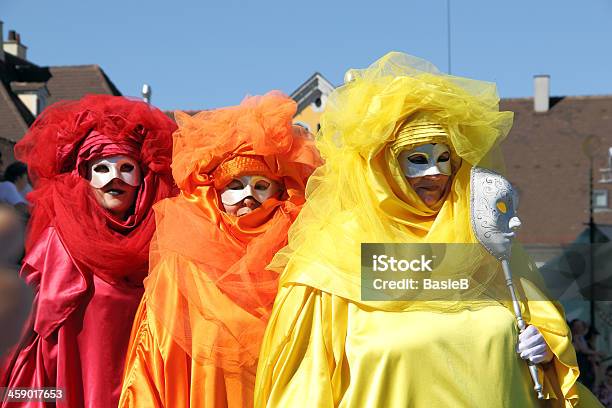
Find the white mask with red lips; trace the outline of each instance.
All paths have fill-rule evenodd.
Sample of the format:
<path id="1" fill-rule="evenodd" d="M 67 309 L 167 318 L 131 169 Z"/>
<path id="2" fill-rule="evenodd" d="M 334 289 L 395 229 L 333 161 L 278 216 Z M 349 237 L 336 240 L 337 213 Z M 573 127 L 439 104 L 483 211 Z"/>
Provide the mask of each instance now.
<path id="1" fill-rule="evenodd" d="M 276 195 L 281 189 L 280 183 L 276 181 L 263 176 L 253 175 L 251 176 L 244 176 L 235 178 L 226 186 L 221 190 L 220 194 L 221 200 L 224 205 L 234 205 L 241 202 L 246 198 L 251 197 L 261 204 L 268 199 Z"/>
<path id="2" fill-rule="evenodd" d="M 133 187 L 139 186 L 142 182 L 142 176 L 140 167 L 138 161 L 130 157 L 122 155 L 118 155 L 100 158 L 91 162 L 89 167 L 90 175 L 90 185 L 94 188 L 98 189 L 105 186 L 113 180 L 118 179 Z"/>

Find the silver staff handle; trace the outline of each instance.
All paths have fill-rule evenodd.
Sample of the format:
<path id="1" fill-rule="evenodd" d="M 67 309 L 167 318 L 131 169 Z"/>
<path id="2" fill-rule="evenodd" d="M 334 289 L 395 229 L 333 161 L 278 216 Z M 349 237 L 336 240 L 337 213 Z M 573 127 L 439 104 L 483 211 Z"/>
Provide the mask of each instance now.
<path id="1" fill-rule="evenodd" d="M 520 333 L 522 333 L 527 327 L 522 315 L 519 301 L 516 295 L 515 289 L 513 284 L 512 275 L 508 259 L 502 259 L 502 268 L 504 273 L 506 284 L 510 292 L 514 311 L 517 323 Z M 537 393 L 538 399 L 544 399 L 543 387 L 539 380 L 538 370 L 537 365 L 527 360 L 528 367 L 534 384 L 534 389 Z"/>
<path id="2" fill-rule="evenodd" d="M 522 316 L 520 306 L 513 283 L 509 260 L 511 254 L 512 240 L 513 235 L 508 234 L 516 231 L 521 226 L 521 222 L 516 212 L 518 205 L 518 195 L 510 182 L 502 175 L 490 169 L 474 166 L 471 170 L 470 192 L 471 196 L 471 221 L 473 232 L 478 240 L 488 252 L 501 262 L 506 284 L 511 294 L 513 307 L 518 327 L 521 334 L 527 326 Z M 539 380 L 537 365 L 527 361 L 538 399 L 544 399 L 543 387 Z M 498 206 L 503 203 L 503 207 Z"/>

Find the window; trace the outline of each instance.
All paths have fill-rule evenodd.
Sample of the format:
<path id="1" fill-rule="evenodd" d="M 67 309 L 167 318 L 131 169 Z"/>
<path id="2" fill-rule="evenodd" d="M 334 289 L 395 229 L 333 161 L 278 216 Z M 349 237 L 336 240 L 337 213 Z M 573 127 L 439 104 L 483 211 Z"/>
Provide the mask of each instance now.
<path id="1" fill-rule="evenodd" d="M 325 108 L 327 98 L 326 95 L 321 93 L 319 97 L 318 97 L 312 102 L 310 106 L 314 112 L 322 112 Z"/>
<path id="2" fill-rule="evenodd" d="M 608 190 L 593 190 L 593 208 L 608 208 Z"/>

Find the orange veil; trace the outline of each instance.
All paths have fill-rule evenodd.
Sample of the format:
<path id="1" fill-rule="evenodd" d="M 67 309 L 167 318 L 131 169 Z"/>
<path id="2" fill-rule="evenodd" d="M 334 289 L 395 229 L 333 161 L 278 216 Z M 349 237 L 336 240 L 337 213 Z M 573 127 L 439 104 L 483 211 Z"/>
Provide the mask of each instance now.
<path id="1" fill-rule="evenodd" d="M 194 364 L 213 365 L 228 374 L 241 374 L 246 369 L 254 375 L 261 342 L 277 291 L 278 273 L 265 269 L 274 254 L 287 243 L 287 231 L 303 206 L 306 181 L 321 160 L 310 136 L 304 129 L 291 124 L 297 107 L 293 100 L 277 92 L 272 92 L 263 96 L 247 97 L 239 106 L 201 112 L 193 117 L 178 111 L 176 117 L 179 128 L 175 134 L 172 169 L 175 180 L 181 191 L 178 197 L 162 201 L 155 207 L 157 231 L 151 245 L 150 274 L 144 283 L 149 310 L 177 344 L 191 357 Z M 230 216 L 223 211 L 217 190 L 225 185 L 234 177 L 250 174 L 264 174 L 281 182 L 284 187 L 282 197 L 267 199 L 261 207 L 242 217 Z"/>

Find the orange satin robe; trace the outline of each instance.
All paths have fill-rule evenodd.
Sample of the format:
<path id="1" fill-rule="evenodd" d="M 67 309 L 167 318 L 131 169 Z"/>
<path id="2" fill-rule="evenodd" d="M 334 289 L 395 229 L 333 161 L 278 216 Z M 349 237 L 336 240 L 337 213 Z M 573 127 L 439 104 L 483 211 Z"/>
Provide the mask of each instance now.
<path id="1" fill-rule="evenodd" d="M 173 339 L 170 333 L 154 316 L 148 308 L 146 294 L 136 314 L 126 361 L 126 368 L 119 407 L 145 407 L 149 408 L 166 407 L 176 408 L 189 407 L 195 408 L 248 407 L 253 406 L 254 385 L 257 365 L 243 366 L 240 373 L 229 373 L 214 364 L 199 364 L 188 355 Z M 227 318 L 234 321 L 226 324 L 242 325 L 252 324 L 255 318 L 236 305 L 211 284 L 205 291 L 205 295 L 213 302 L 222 305 L 227 314 Z M 169 290 L 166 294 L 165 304 L 176 305 L 183 302 L 177 287 L 173 285 L 168 287 L 177 290 Z M 194 264 L 183 260 L 181 268 L 197 268 Z M 158 268 L 169 268 L 169 263 L 163 261 Z M 197 332 L 198 328 L 194 326 L 193 331 Z M 171 284 L 169 279 L 165 284 Z"/>

